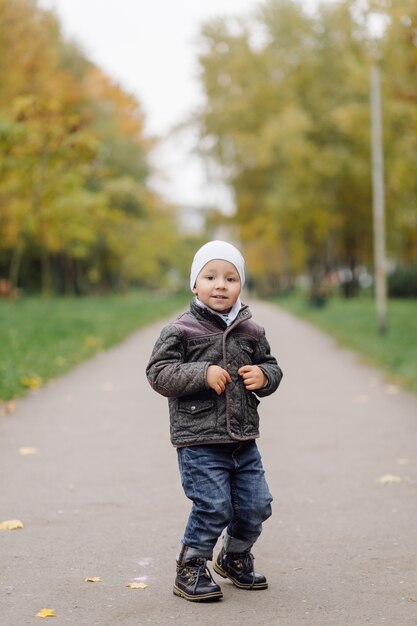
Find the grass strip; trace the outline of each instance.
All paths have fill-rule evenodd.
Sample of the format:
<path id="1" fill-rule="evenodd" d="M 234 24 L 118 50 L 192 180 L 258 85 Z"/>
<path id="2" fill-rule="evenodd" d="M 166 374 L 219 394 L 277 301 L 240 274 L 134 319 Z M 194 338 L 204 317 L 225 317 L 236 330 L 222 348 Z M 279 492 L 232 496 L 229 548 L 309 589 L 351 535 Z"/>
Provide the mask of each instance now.
<path id="1" fill-rule="evenodd" d="M 189 294 L 174 294 L 157 295 L 147 292 L 138 291 L 100 297 L 42 299 L 37 297 L 30 297 L 15 301 L 0 301 L 0 402 L 24 395 L 28 389 L 34 389 L 100 351 L 118 343 L 136 329 L 183 308 L 190 299 Z"/>
<path id="2" fill-rule="evenodd" d="M 377 329 L 374 301 L 368 298 L 356 298 L 346 299 L 333 297 L 321 308 L 311 306 L 303 296 L 287 296 L 273 299 L 275 303 L 292 313 L 318 327 L 332 336 L 342 345 L 353 349 L 361 355 L 365 361 L 384 370 L 390 380 L 412 391 L 417 393 L 417 299 L 404 300 L 396 299 L 388 302 L 387 318 L 388 326 L 386 334 L 381 336 Z"/>

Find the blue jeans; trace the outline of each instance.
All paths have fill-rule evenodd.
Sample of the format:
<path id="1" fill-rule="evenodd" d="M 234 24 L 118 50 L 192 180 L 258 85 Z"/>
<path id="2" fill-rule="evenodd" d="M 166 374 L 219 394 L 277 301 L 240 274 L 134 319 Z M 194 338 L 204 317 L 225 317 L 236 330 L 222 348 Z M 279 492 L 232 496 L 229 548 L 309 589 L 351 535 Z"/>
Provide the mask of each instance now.
<path id="1" fill-rule="evenodd" d="M 178 558 L 180 562 L 198 556 L 212 560 L 214 547 L 223 530 L 227 527 L 224 542 L 225 549 L 230 552 L 242 552 L 249 549 L 261 534 L 262 524 L 271 514 L 272 497 L 265 479 L 261 457 L 255 441 L 182 447 L 178 449 L 178 458 L 182 484 L 186 495 L 193 503 L 192 508 L 181 544 L 181 549 Z"/>

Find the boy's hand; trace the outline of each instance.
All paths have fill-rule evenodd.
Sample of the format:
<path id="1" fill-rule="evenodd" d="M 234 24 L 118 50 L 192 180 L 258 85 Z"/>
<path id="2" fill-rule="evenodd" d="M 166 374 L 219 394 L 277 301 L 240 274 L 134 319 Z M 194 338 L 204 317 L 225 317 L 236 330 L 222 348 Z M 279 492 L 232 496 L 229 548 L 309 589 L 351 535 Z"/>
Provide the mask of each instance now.
<path id="1" fill-rule="evenodd" d="M 252 391 L 262 388 L 267 382 L 267 378 L 261 368 L 256 365 L 246 365 L 241 367 L 238 371 L 238 373 L 243 379 L 244 384 L 247 390 Z"/>
<path id="2" fill-rule="evenodd" d="M 224 369 L 219 366 L 213 365 L 209 365 L 207 372 L 207 382 L 210 388 L 211 388 L 219 395 L 224 392 L 227 383 L 231 383 L 231 378 L 228 372 Z"/>

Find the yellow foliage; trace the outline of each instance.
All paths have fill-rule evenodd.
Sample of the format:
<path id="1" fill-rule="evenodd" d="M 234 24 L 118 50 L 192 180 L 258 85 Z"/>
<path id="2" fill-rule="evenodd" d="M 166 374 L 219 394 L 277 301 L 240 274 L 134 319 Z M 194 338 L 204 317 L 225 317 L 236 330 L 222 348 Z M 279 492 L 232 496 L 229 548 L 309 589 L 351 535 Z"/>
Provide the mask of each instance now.
<path id="1" fill-rule="evenodd" d="M 20 381 L 23 386 L 33 390 L 38 389 L 43 383 L 43 378 L 37 375 L 32 375 L 30 376 L 26 376 L 22 377 Z"/>
<path id="2" fill-rule="evenodd" d="M 369 264 L 372 257 L 372 243 L 369 80 L 370 40 L 362 21 L 351 10 L 351 1 L 319 6 L 314 18 L 303 11 L 302 3 L 269 0 L 249 19 L 215 19 L 202 29 L 203 51 L 199 60 L 206 102 L 198 116 L 202 151 L 217 163 L 233 193 L 240 239 L 249 255 L 253 279 L 262 281 L 267 274 L 285 277 L 301 273 L 318 276 L 333 266 Z M 415 45 L 416 13 L 411 10 L 414 0 L 407 3 L 382 2 L 379 11 L 387 13 L 386 30 L 379 43 L 383 81 L 384 130 L 387 164 L 387 210 L 388 237 L 397 259 L 417 259 L 417 224 L 415 173 L 417 165 L 417 92 L 415 84 L 417 49 Z M 372 2 L 363 12 L 372 11 Z"/>
<path id="3" fill-rule="evenodd" d="M 83 343 L 85 347 L 92 348 L 96 348 L 102 345 L 102 339 L 99 338 L 94 336 L 88 336 L 84 339 Z"/>
<path id="4" fill-rule="evenodd" d="M 177 229 L 173 220 L 165 219 L 167 204 L 149 188 L 148 181 L 152 168 L 149 162 L 149 152 L 156 142 L 145 134 L 143 113 L 140 102 L 86 58 L 77 46 L 64 40 L 55 15 L 26 0 L 0 0 L 0 37 L 1 77 L 0 108 L 2 112 L 0 156 L 1 169 L 0 184 L 1 207 L 0 216 L 0 247 L 6 268 L 9 264 L 12 283 L 24 283 L 19 274 L 25 273 L 21 259 L 25 257 L 25 266 L 31 266 L 31 259 L 41 257 L 42 286 L 45 293 L 52 288 L 51 266 L 58 256 L 62 261 L 53 267 L 65 289 L 84 291 L 92 286 L 112 287 L 143 279 L 138 268 L 149 260 L 135 237 L 139 226 L 142 233 L 148 229 L 158 233 Z M 145 271 L 145 280 L 157 282 L 161 267 L 167 268 L 167 255 L 172 256 L 172 236 L 169 245 L 153 246 L 151 264 Z"/>

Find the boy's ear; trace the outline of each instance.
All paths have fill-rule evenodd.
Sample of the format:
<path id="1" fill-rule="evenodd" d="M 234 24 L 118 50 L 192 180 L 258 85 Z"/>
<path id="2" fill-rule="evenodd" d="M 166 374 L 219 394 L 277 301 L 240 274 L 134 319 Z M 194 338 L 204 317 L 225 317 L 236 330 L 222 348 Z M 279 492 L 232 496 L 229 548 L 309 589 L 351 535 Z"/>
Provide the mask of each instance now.
<path id="1" fill-rule="evenodd" d="M 192 290 L 192 291 L 196 296 L 197 294 L 197 289 L 195 286 Z"/>

